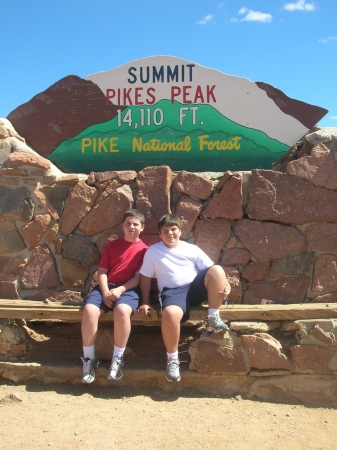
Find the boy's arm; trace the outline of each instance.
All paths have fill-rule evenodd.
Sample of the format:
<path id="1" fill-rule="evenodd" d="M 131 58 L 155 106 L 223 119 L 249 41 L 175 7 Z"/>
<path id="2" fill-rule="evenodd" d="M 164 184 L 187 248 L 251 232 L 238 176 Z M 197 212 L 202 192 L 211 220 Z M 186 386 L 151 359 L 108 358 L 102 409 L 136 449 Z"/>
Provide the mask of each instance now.
<path id="1" fill-rule="evenodd" d="M 104 301 L 107 306 L 111 307 L 114 302 L 118 300 L 123 293 L 128 290 L 138 286 L 139 284 L 139 280 L 140 276 L 139 272 L 136 272 L 134 276 L 132 278 L 122 285 L 117 287 L 110 290 L 106 296 L 106 297 L 108 304 Z"/>
<path id="2" fill-rule="evenodd" d="M 149 310 L 153 309 L 150 305 L 150 299 L 149 297 L 151 285 L 151 277 L 147 277 L 143 275 L 140 275 L 140 288 L 141 292 L 142 304 L 139 308 L 138 311 L 140 315 L 142 318 L 146 318 Z"/>
<path id="3" fill-rule="evenodd" d="M 108 274 L 108 269 L 107 269 L 100 267 L 98 269 L 98 283 L 100 287 L 103 301 L 106 305 L 106 306 L 110 307 L 110 301 L 106 299 L 109 292 L 108 281 L 107 272 Z"/>

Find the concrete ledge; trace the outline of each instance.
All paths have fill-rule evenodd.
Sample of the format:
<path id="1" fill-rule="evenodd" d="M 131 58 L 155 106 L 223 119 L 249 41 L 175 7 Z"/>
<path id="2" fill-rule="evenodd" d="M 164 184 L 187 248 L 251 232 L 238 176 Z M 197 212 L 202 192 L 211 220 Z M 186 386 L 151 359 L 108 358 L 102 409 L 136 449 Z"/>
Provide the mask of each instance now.
<path id="1" fill-rule="evenodd" d="M 161 389 L 178 392 L 187 389 L 208 395 L 218 395 L 222 397 L 230 397 L 238 395 L 248 399 L 295 404 L 305 404 L 314 406 L 337 407 L 337 377 L 333 375 L 297 374 L 279 376 L 259 377 L 236 375 L 205 375 L 188 370 L 182 372 L 182 380 L 178 383 L 169 383 L 165 377 L 165 370 L 131 370 L 125 369 L 123 378 L 115 384 L 107 379 L 108 367 L 97 367 L 96 372 L 96 378 L 93 385 L 109 386 L 113 389 L 120 387 L 146 388 Z M 17 383 L 28 383 L 32 381 L 38 381 L 48 384 L 63 383 L 81 385 L 81 366 L 68 367 L 45 365 L 34 363 L 0 362 L 0 375 L 5 379 Z M 90 389 L 90 385 L 86 388 Z"/>

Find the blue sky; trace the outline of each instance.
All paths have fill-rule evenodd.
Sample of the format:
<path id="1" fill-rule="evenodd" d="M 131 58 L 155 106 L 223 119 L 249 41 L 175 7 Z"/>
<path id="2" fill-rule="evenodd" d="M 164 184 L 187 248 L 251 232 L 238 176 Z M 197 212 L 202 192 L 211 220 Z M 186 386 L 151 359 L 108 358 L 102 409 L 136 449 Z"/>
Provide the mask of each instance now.
<path id="1" fill-rule="evenodd" d="M 168 55 L 180 57 L 229 74 L 267 83 L 281 90 L 290 97 L 328 109 L 329 113 L 318 123 L 323 127 L 337 126 L 337 87 L 336 83 L 337 61 L 337 0 L 271 0 L 56 0 L 12 0 L 1 3 L 1 18 L 0 37 L 2 44 L 2 61 L 0 75 L 0 117 L 5 117 L 14 109 L 65 76 L 73 74 L 83 77 L 94 73 L 111 69 L 139 58 L 156 55 Z"/>

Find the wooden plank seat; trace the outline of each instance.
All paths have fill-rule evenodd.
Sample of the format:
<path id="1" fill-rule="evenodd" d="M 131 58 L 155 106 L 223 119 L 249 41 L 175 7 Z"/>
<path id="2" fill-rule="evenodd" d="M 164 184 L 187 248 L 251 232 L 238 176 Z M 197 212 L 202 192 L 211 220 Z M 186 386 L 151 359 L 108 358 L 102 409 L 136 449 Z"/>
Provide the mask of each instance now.
<path id="1" fill-rule="evenodd" d="M 276 305 L 229 305 L 228 308 L 223 305 L 220 310 L 220 314 L 223 320 L 230 321 L 273 321 L 296 320 L 337 318 L 337 304 L 308 303 L 306 304 Z M 85 303 L 53 302 L 48 301 L 16 300 L 2 299 L 0 302 L 0 319 L 24 319 L 28 321 L 42 320 L 43 321 L 55 320 L 67 322 L 77 322 L 81 321 L 83 307 Z M 131 318 L 133 324 L 144 325 L 160 325 L 161 317 L 161 312 L 157 309 L 149 312 L 147 319 L 142 319 L 138 314 L 134 314 Z M 191 309 L 189 322 L 187 324 L 205 320 L 207 312 L 207 306 L 199 306 L 201 307 Z M 113 321 L 113 314 L 110 312 L 101 316 L 101 321 Z"/>

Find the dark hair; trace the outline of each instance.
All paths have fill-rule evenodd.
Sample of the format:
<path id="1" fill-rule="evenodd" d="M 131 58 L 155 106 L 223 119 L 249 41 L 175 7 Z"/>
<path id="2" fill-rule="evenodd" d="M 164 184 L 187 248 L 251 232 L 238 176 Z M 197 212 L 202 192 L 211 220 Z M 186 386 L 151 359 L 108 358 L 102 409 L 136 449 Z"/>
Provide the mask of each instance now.
<path id="1" fill-rule="evenodd" d="M 181 220 L 177 215 L 173 214 L 164 214 L 166 215 L 162 216 L 158 223 L 158 230 L 161 231 L 161 230 L 165 225 L 166 227 L 173 226 L 177 226 L 181 231 L 182 227 L 182 223 Z"/>
<path id="2" fill-rule="evenodd" d="M 143 213 L 136 209 L 130 209 L 125 212 L 123 216 L 123 223 L 127 218 L 128 217 L 134 217 L 138 218 L 141 224 L 144 225 L 145 223 L 145 218 Z"/>

